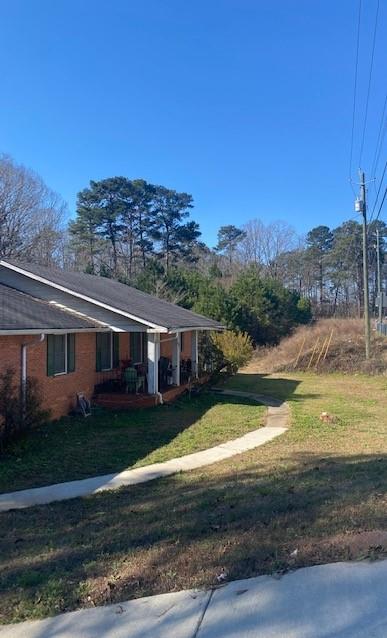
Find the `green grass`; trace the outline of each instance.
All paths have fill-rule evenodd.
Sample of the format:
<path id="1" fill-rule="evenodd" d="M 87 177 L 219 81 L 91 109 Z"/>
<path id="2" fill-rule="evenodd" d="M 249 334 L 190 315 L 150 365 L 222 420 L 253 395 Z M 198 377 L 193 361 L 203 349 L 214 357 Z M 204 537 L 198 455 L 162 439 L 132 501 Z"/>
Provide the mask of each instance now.
<path id="1" fill-rule="evenodd" d="M 206 448 L 239 436 L 262 425 L 265 408 L 252 401 L 230 397 L 221 397 L 208 392 L 192 398 L 184 397 L 172 404 L 148 409 L 119 412 L 99 410 L 90 418 L 67 417 L 31 432 L 18 442 L 9 447 L 5 455 L 0 458 L 0 492 L 39 486 L 123 470 L 128 467 L 160 462 Z"/>
<path id="2" fill-rule="evenodd" d="M 385 556 L 387 550 L 387 378 L 343 375 L 292 374 L 262 377 L 251 370 L 228 381 L 229 386 L 285 398 L 290 402 L 293 425 L 288 432 L 262 447 L 213 465 L 146 484 L 80 499 L 1 514 L 0 567 L 0 620 L 6 622 L 45 616 L 76 608 L 105 604 L 168 591 L 214 585 L 221 570 L 225 569 L 230 580 L 333 561 Z M 322 423 L 318 417 L 323 410 L 335 416 L 335 424 Z"/>

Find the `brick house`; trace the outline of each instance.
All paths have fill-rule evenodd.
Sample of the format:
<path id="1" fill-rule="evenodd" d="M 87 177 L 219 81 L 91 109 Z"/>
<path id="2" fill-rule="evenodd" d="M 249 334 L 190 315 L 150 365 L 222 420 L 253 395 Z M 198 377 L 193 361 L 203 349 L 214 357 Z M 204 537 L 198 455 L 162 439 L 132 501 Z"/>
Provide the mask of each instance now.
<path id="1" fill-rule="evenodd" d="M 10 367 L 15 371 L 22 391 L 28 376 L 36 378 L 42 390 L 44 407 L 50 409 L 53 419 L 66 414 L 76 406 L 77 393 L 82 392 L 91 399 L 98 390 L 97 402 L 107 405 L 117 406 L 117 396 L 121 402 L 120 408 L 132 399 L 123 388 L 122 379 L 123 371 L 129 366 L 141 371 L 144 382 L 141 391 L 143 402 L 153 404 L 161 399 L 164 393 L 179 392 L 188 376 L 194 378 L 199 376 L 198 334 L 202 331 L 223 329 L 219 323 L 173 304 L 109 279 L 85 274 L 44 268 L 36 265 L 0 260 L 0 374 Z"/>

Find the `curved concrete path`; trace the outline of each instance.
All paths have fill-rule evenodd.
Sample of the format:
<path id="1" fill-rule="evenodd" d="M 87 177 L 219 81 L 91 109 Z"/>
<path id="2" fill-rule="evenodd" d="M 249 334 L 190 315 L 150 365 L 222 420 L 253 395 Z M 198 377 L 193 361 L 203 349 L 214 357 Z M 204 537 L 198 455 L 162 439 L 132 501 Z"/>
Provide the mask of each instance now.
<path id="1" fill-rule="evenodd" d="M 217 462 L 258 447 L 284 433 L 288 427 L 289 415 L 289 408 L 287 404 L 278 400 L 258 394 L 231 390 L 220 390 L 216 388 L 215 391 L 224 394 L 249 398 L 268 406 L 265 426 L 238 438 L 208 449 L 160 463 L 153 464 L 134 469 L 128 469 L 118 473 L 109 474 L 95 477 L 13 492 L 0 495 L 0 512 L 17 509 L 85 496 L 108 490 L 112 490 L 149 481 L 185 471 L 196 469 Z"/>

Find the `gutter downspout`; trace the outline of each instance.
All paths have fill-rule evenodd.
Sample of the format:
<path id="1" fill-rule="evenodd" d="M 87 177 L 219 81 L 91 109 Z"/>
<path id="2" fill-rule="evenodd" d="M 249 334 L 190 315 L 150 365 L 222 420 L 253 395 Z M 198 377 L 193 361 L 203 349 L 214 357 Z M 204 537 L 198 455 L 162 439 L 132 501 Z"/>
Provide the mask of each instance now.
<path id="1" fill-rule="evenodd" d="M 33 346 L 43 342 L 45 339 L 45 335 L 43 332 L 38 339 L 27 343 L 22 344 L 21 353 L 21 389 L 22 411 L 23 421 L 25 417 L 26 406 L 27 392 L 27 349 L 29 346 Z"/>

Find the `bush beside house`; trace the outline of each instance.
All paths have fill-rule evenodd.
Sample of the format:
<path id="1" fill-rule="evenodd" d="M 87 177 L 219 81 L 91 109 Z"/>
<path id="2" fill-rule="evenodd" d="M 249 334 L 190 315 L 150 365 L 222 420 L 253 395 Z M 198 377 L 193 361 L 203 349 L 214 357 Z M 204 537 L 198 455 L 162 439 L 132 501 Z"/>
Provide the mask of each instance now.
<path id="1" fill-rule="evenodd" d="M 8 441 L 17 437 L 27 431 L 44 423 L 49 417 L 49 411 L 43 410 L 41 406 L 42 402 L 40 389 L 36 380 L 30 377 L 27 381 L 24 406 L 18 386 L 15 381 L 15 372 L 9 367 L 4 373 L 0 375 L 0 450 L 3 450 Z"/>
<path id="2" fill-rule="evenodd" d="M 215 348 L 222 353 L 225 364 L 229 373 L 234 374 L 238 371 L 239 368 L 245 366 L 251 359 L 253 352 L 253 346 L 252 341 L 248 334 L 241 332 L 236 332 L 229 330 L 221 333 L 213 333 L 211 336 L 212 342 Z"/>

